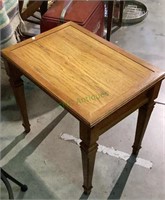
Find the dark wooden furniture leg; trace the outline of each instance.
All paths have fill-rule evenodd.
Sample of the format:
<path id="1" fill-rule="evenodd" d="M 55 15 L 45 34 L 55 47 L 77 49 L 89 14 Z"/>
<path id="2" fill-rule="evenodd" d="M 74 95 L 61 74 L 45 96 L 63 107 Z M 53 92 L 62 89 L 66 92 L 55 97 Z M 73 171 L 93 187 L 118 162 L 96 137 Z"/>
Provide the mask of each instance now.
<path id="1" fill-rule="evenodd" d="M 110 40 L 111 34 L 113 30 L 112 31 L 113 20 L 113 16 L 115 4 L 115 0 L 111 0 L 113 1 L 108 1 L 108 12 L 107 27 L 107 33 L 106 38 L 109 42 Z M 120 13 L 119 18 L 118 27 L 121 27 L 122 25 L 123 12 L 124 6 L 124 1 L 122 0 L 119 2 L 120 9 Z"/>
<path id="2" fill-rule="evenodd" d="M 80 145 L 81 150 L 82 154 L 82 158 L 83 174 L 84 182 L 83 186 L 84 188 L 84 192 L 85 194 L 89 194 L 91 192 L 92 186 L 92 180 L 94 167 L 95 159 L 96 154 L 98 145 L 96 142 L 98 140 L 98 136 L 96 136 L 92 130 L 84 124 L 80 122 L 80 137 L 82 141 Z"/>
<path id="3" fill-rule="evenodd" d="M 30 124 L 28 118 L 26 102 L 25 97 L 24 91 L 23 80 L 21 79 L 21 75 L 22 75 L 19 70 L 18 70 L 10 64 L 6 63 L 5 64 L 6 70 L 9 77 L 9 80 L 15 96 L 17 104 L 20 110 L 22 117 L 23 123 L 22 125 L 24 126 L 25 130 L 26 133 L 30 132 Z"/>
<path id="4" fill-rule="evenodd" d="M 141 148 L 142 138 L 143 140 L 144 134 L 146 129 L 152 112 L 155 104 L 154 99 L 156 99 L 158 95 L 161 83 L 162 82 L 158 82 L 149 92 L 149 102 L 141 107 L 139 109 L 138 119 L 137 124 L 135 138 L 134 143 L 132 147 L 133 147 L 133 151 L 132 153 L 136 156 Z"/>
<path id="5" fill-rule="evenodd" d="M 120 2 L 120 10 L 119 23 L 119 27 L 123 26 L 122 25 L 123 14 L 124 6 L 124 1 L 122 0 Z"/>
<path id="6" fill-rule="evenodd" d="M 48 7 L 48 1 L 46 0 L 44 1 L 43 2 L 40 7 L 41 16 L 47 11 Z"/>
<path id="7" fill-rule="evenodd" d="M 109 42 L 110 40 L 111 33 L 113 18 L 114 4 L 114 0 L 110 1 L 108 1 L 108 12 L 107 27 L 107 33 L 106 38 Z"/>

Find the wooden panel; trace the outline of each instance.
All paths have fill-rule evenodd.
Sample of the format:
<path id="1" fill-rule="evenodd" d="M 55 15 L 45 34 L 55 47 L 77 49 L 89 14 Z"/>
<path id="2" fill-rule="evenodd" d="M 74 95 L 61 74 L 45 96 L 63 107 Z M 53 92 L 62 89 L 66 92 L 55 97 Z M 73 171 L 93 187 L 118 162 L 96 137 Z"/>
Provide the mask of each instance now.
<path id="1" fill-rule="evenodd" d="M 125 104 L 161 79 L 163 79 L 163 73 L 140 60 L 98 37 L 86 30 L 73 23 L 67 23 L 60 28 L 56 28 L 41 35 L 34 40 L 29 40 L 5 51 L 3 55 L 11 58 L 17 66 L 20 69 L 29 77 L 42 87 L 59 101 L 63 102 L 64 106 L 68 107 L 70 111 L 91 126 L 95 124 Z"/>

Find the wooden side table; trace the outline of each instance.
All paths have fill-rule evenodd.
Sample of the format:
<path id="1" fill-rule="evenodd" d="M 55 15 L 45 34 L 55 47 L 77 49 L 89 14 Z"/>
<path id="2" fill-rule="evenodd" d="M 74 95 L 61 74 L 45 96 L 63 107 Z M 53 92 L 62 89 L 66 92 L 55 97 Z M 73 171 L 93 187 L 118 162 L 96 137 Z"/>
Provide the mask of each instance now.
<path id="1" fill-rule="evenodd" d="M 84 181 L 83 185 L 85 193 L 90 193 L 92 186 L 92 178 L 97 148 L 97 141 L 100 135 L 116 124 L 138 108 L 139 110 L 135 139 L 133 146 L 133 154 L 138 154 L 149 119 L 154 106 L 154 100 L 158 95 L 161 82 L 164 78 L 165 74 L 144 61 L 126 52 L 122 49 L 81 27 L 71 22 L 62 25 L 37 36 L 36 38 L 32 38 L 3 50 L 2 55 L 6 62 L 6 69 L 19 107 L 22 115 L 25 132 L 29 132 L 30 128 L 23 89 L 23 82 L 20 75 L 24 75 L 30 79 L 43 90 L 58 102 L 63 104 L 68 111 L 80 121 L 80 131 L 82 158 Z"/>

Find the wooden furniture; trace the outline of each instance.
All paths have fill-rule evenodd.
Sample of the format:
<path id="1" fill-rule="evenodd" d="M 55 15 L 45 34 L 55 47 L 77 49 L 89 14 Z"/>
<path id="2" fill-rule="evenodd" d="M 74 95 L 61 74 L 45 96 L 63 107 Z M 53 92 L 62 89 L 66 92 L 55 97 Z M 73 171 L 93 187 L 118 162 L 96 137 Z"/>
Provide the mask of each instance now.
<path id="1" fill-rule="evenodd" d="M 71 21 L 76 23 L 80 25 L 94 33 L 102 37 L 103 37 L 104 33 L 104 3 L 102 0 L 88 1 L 83 1 L 67 0 L 69 1 L 63 0 L 57 0 L 59 1 L 55 1 L 45 14 L 42 16 L 41 23 L 40 28 L 41 26 L 41 32 L 44 32 L 49 30 L 66 22 Z"/>
<path id="2" fill-rule="evenodd" d="M 112 27 L 113 25 L 113 19 L 115 6 L 116 0 L 110 0 L 112 1 L 107 1 L 107 12 L 108 10 L 107 15 L 108 13 L 107 20 L 107 31 L 106 38 L 109 42 L 110 40 L 111 34 L 113 31 Z M 118 27 L 120 28 L 122 25 L 123 12 L 124 6 L 124 0 L 120 0 L 118 3 L 119 7 L 119 16 Z"/>
<path id="3" fill-rule="evenodd" d="M 44 33 L 3 50 L 2 55 L 6 61 L 6 69 L 19 107 L 22 115 L 25 132 L 29 132 L 30 128 L 23 89 L 23 82 L 20 75 L 25 75 L 43 90 L 58 102 L 64 105 L 65 108 L 80 121 L 80 132 L 82 157 L 84 181 L 83 185 L 85 193 L 90 193 L 92 186 L 92 178 L 96 153 L 98 144 L 97 143 L 98 137 L 121 120 L 137 109 L 139 109 L 139 113 L 136 132 L 133 147 L 133 154 L 138 154 L 140 148 L 144 133 L 154 106 L 154 99 L 157 97 L 161 83 L 165 76 L 165 74 L 144 61 L 128 53 L 111 43 L 92 33 L 80 26 L 72 22 L 69 22 Z"/>
<path id="4" fill-rule="evenodd" d="M 35 1 L 29 1 L 27 8 L 24 11 L 23 8 L 24 0 L 19 0 L 19 8 L 20 14 L 23 20 L 27 20 L 30 16 L 32 16 L 39 8 L 42 16 L 47 10 L 48 2 L 47 0 Z"/>
<path id="5" fill-rule="evenodd" d="M 29 1 L 29 2 L 26 9 L 23 9 L 24 1 L 25 0 L 19 0 L 19 9 L 20 15 L 23 21 L 30 23 L 30 27 L 32 27 L 37 24 L 41 25 L 40 24 L 41 17 L 47 10 L 48 6 L 48 2 L 47 0 L 39 1 Z M 35 31 L 31 33 L 27 30 L 26 25 L 27 25 L 26 23 L 23 25 L 19 25 L 16 31 L 16 37 L 18 42 L 21 41 L 22 41 L 36 35 Z M 35 13 L 39 12 L 38 15 Z"/>

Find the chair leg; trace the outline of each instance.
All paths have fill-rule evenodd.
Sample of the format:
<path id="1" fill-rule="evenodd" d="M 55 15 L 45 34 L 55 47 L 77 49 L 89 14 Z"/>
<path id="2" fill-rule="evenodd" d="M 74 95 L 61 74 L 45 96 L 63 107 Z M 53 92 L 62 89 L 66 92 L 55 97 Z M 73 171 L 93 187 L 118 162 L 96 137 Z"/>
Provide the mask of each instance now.
<path id="1" fill-rule="evenodd" d="M 107 33 L 106 38 L 109 42 L 110 41 L 111 33 L 115 31 L 113 29 L 112 31 L 113 20 L 113 16 L 115 5 L 115 0 L 111 0 L 113 1 L 108 1 L 108 12 L 107 27 Z M 118 27 L 117 29 L 122 26 L 123 11 L 124 7 L 124 1 L 122 0 L 120 0 L 120 13 L 118 23 Z"/>
<path id="2" fill-rule="evenodd" d="M 46 0 L 45 2 L 44 0 L 40 7 L 41 16 L 47 11 L 48 7 L 48 1 Z"/>
<path id="3" fill-rule="evenodd" d="M 8 192 L 9 198 L 10 199 L 14 199 L 14 197 L 12 189 L 10 184 L 8 180 L 4 174 L 3 174 L 1 170 L 1 179 L 5 185 Z"/>
<path id="4" fill-rule="evenodd" d="M 113 20 L 113 16 L 114 6 L 114 0 L 112 1 L 108 1 L 108 11 L 107 26 L 107 33 L 106 38 L 109 42 L 110 40 L 111 32 Z"/>
<path id="5" fill-rule="evenodd" d="M 26 192 L 28 188 L 27 185 L 25 185 L 20 182 L 10 175 L 5 171 L 1 168 L 0 167 L 1 173 L 1 179 L 4 183 L 7 189 L 9 195 L 9 199 L 14 199 L 14 197 L 11 186 L 8 180 L 8 179 L 15 183 L 16 184 L 21 187 L 21 191 L 25 192 L 25 190 Z"/>
<path id="6" fill-rule="evenodd" d="M 119 23 L 119 27 L 123 26 L 122 25 L 123 13 L 124 5 L 124 1 L 122 0 L 120 2 L 120 10 Z"/>

